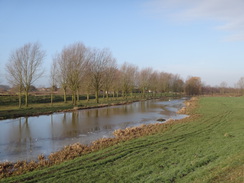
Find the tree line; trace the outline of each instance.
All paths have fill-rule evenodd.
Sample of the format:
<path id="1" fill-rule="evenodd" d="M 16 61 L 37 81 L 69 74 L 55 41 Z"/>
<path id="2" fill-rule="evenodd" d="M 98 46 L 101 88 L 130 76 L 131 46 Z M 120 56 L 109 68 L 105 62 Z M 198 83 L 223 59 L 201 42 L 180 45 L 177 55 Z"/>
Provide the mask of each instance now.
<path id="1" fill-rule="evenodd" d="M 80 92 L 86 93 L 88 101 L 91 94 L 95 94 L 96 103 L 99 103 L 99 95 L 101 91 L 108 98 L 109 93 L 114 96 L 122 95 L 125 98 L 132 96 L 136 93 L 140 93 L 141 98 L 147 97 L 149 95 L 153 96 L 167 92 L 186 92 L 187 95 L 195 95 L 200 94 L 202 86 L 201 78 L 197 77 L 190 77 L 184 82 L 182 78 L 179 75 L 165 72 L 157 71 L 149 67 L 141 69 L 134 65 L 126 62 L 119 67 L 115 58 L 109 49 L 99 49 L 86 47 L 82 42 L 76 42 L 65 47 L 53 57 L 50 72 L 51 104 L 52 103 L 54 90 L 58 87 L 62 89 L 64 102 L 67 102 L 67 92 L 71 91 L 73 105 L 77 105 L 79 101 Z M 18 88 L 19 102 L 19 107 L 21 107 L 21 97 L 23 93 L 25 97 L 25 106 L 28 107 L 28 96 L 30 91 L 30 87 L 44 74 L 44 70 L 42 68 L 43 60 L 45 59 L 46 53 L 41 47 L 39 43 L 28 43 L 12 52 L 6 65 L 7 77 L 10 84 Z"/>

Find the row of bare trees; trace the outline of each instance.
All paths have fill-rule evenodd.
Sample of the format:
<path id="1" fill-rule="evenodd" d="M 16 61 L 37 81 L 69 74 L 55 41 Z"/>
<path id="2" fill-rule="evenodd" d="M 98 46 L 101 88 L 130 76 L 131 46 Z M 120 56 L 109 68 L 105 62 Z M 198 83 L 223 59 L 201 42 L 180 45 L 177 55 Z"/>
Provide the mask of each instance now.
<path id="1" fill-rule="evenodd" d="M 128 95 L 132 95 L 136 91 L 141 93 L 143 98 L 149 93 L 154 94 L 172 91 L 177 92 L 182 92 L 184 83 L 180 77 L 181 76 L 163 72 L 158 72 L 150 68 L 139 70 L 138 67 L 128 63 L 124 63 L 121 67 L 118 67 L 116 60 L 108 49 L 93 49 L 85 47 L 82 43 L 74 43 L 64 48 L 61 52 L 57 54 L 53 60 L 53 63 L 51 71 L 51 75 L 52 87 L 58 85 L 63 89 L 64 95 L 64 102 L 66 102 L 67 89 L 69 89 L 72 93 L 73 104 L 76 105 L 79 100 L 79 92 L 87 93 L 87 100 L 89 100 L 89 96 L 91 93 L 95 93 L 96 102 L 99 103 L 99 93 L 102 91 L 108 99 L 108 93 L 118 96 L 120 92 L 126 99 Z"/>
<path id="2" fill-rule="evenodd" d="M 91 91 L 94 91 L 96 98 L 97 104 L 99 101 L 99 94 L 100 90 L 104 89 L 108 90 L 112 83 L 114 78 L 113 75 L 115 74 L 114 70 L 117 68 L 116 61 L 113 57 L 111 53 L 108 49 L 101 49 L 103 50 L 95 49 L 90 49 L 86 47 L 81 43 L 75 43 L 65 48 L 58 54 L 57 54 L 53 60 L 53 65 L 51 71 L 51 75 L 52 87 L 59 85 L 63 89 L 64 93 L 64 102 L 66 102 L 66 97 L 68 88 L 72 93 L 72 101 L 75 106 L 79 100 L 79 92 L 82 90 L 86 92 L 89 101 L 89 95 Z"/>
<path id="3" fill-rule="evenodd" d="M 128 63 L 124 63 L 119 67 L 116 60 L 109 49 L 100 49 L 88 48 L 83 43 L 78 42 L 63 48 L 53 59 L 50 72 L 51 98 L 51 103 L 53 103 L 53 95 L 55 88 L 59 87 L 63 89 L 64 102 L 67 102 L 67 91 L 71 92 L 72 96 L 73 105 L 76 105 L 79 100 L 80 92 L 86 93 L 88 101 L 91 94 L 95 94 L 96 102 L 99 103 L 99 95 L 101 91 L 108 98 L 109 93 L 115 97 L 121 95 L 125 98 L 132 96 L 136 93 L 140 93 L 142 98 L 155 95 L 160 93 L 171 92 L 182 92 L 185 90 L 189 95 L 200 94 L 201 88 L 201 79 L 196 77 L 191 77 L 185 83 L 179 75 L 163 72 L 156 71 L 149 67 L 148 68 L 140 69 L 136 66 Z M 19 107 L 21 107 L 21 96 L 23 92 L 25 96 L 25 105 L 28 106 L 28 97 L 30 88 L 36 80 L 42 76 L 43 72 L 42 68 L 43 60 L 45 57 L 45 51 L 42 50 L 39 43 L 29 43 L 11 53 L 9 60 L 6 66 L 7 73 L 7 78 L 12 85 L 18 87 L 19 101 Z"/>

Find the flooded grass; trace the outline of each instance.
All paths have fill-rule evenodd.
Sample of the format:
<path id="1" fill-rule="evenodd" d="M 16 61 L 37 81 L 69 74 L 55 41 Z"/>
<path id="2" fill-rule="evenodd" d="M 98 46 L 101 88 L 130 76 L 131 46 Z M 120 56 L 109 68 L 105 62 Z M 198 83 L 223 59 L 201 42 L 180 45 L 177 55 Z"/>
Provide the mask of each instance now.
<path id="1" fill-rule="evenodd" d="M 0 164 L 1 177 L 0 182 L 238 182 L 242 183 L 244 180 L 243 163 L 244 165 L 244 135 L 243 131 L 244 127 L 243 118 L 244 98 L 240 97 L 207 97 L 201 99 L 197 102 L 194 100 L 187 104 L 186 113 L 191 114 L 191 116 L 182 120 L 174 121 L 170 121 L 164 124 L 160 123 L 153 125 L 147 125 L 115 131 L 115 138 L 101 139 L 88 146 L 84 146 L 80 144 L 75 144 L 65 147 L 62 151 L 52 154 L 47 158 L 39 156 L 39 162 L 19 162 L 15 165 L 10 163 Z M 2 178 L 11 175 L 9 178 Z M 193 110 L 191 108 L 198 107 Z"/>

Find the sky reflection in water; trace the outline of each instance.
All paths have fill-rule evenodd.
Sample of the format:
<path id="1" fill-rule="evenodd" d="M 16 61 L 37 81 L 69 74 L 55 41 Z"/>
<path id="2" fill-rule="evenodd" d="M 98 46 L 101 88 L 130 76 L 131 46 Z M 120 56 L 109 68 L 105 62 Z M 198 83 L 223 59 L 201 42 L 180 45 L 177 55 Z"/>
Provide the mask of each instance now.
<path id="1" fill-rule="evenodd" d="M 158 118 L 171 119 L 178 119 L 186 117 L 186 115 L 180 115 L 175 113 L 184 106 L 184 99 L 178 99 L 169 101 L 154 100 L 138 102 L 127 105 L 102 108 L 76 111 L 65 113 L 57 113 L 50 115 L 43 115 L 38 117 L 20 118 L 0 121 L 0 161 L 11 161 L 36 159 L 39 154 L 47 155 L 55 151 L 60 150 L 63 146 L 78 142 L 84 144 L 88 144 L 97 139 L 105 137 L 111 137 L 114 130 L 118 129 L 122 129 L 143 124 L 155 123 Z"/>

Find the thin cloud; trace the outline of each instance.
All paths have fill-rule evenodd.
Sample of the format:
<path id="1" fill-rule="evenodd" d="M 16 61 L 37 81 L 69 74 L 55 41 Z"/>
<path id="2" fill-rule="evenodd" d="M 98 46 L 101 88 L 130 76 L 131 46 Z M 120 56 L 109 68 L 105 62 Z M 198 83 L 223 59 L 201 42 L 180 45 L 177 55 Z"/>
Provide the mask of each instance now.
<path id="1" fill-rule="evenodd" d="M 244 10 L 243 12 L 244 4 L 244 0 L 152 0 L 148 1 L 147 5 L 154 13 L 169 17 L 173 20 L 182 22 L 187 22 L 203 20 L 212 21 L 218 21 L 218 26 L 214 27 L 215 29 L 219 30 L 230 31 L 230 36 L 226 38 L 226 40 L 235 41 L 239 40 L 240 41 L 244 41 Z"/>

